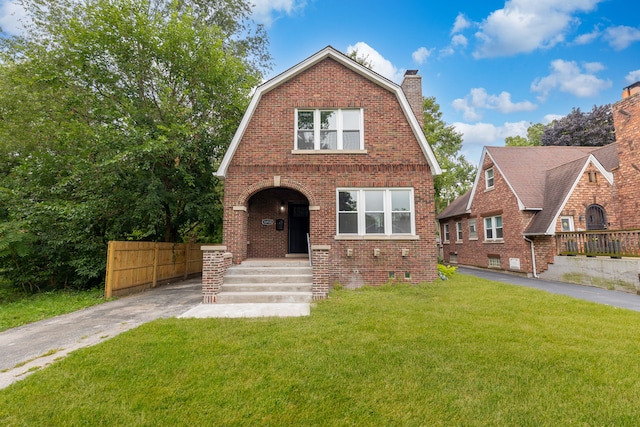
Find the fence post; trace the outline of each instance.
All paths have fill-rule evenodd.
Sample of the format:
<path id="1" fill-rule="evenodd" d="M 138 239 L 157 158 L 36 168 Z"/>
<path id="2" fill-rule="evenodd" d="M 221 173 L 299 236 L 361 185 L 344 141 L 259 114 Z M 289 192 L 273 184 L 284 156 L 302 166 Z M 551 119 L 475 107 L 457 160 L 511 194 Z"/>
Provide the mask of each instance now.
<path id="1" fill-rule="evenodd" d="M 115 252 L 114 245 L 114 241 L 108 241 L 108 247 L 106 269 L 105 286 L 104 297 L 108 299 L 112 297 L 113 281 L 113 275 Z"/>
<path id="2" fill-rule="evenodd" d="M 185 268 L 183 278 L 184 281 L 188 278 L 189 270 L 189 258 L 191 245 L 190 243 L 186 243 L 184 247 L 185 247 Z"/>

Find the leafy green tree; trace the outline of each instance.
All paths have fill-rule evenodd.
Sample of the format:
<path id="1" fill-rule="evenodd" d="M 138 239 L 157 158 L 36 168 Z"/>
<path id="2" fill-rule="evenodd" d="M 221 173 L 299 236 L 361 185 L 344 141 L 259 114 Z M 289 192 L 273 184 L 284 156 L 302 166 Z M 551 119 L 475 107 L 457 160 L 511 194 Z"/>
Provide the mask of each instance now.
<path id="1" fill-rule="evenodd" d="M 246 109 L 252 88 L 258 84 L 270 62 L 264 30 L 250 21 L 250 6 L 243 0 L 22 0 L 33 23 L 24 36 L 0 39 L 0 90 L 0 174 L 2 178 L 0 204 L 0 274 L 25 287 L 93 286 L 103 280 L 107 240 L 126 239 L 176 242 L 201 237 L 212 240 L 219 232 L 221 221 L 220 185 L 212 174 Z"/>
<path id="2" fill-rule="evenodd" d="M 505 138 L 505 146 L 541 146 L 541 137 L 545 130 L 546 126 L 540 123 L 535 124 L 530 124 L 527 130 L 527 137 L 518 136 L 508 137 Z"/>
<path id="3" fill-rule="evenodd" d="M 424 123 L 424 129 L 425 135 L 444 173 L 435 178 L 436 211 L 440 212 L 451 202 L 471 188 L 475 177 L 475 168 L 473 164 L 469 163 L 461 152 L 462 146 L 462 135 L 451 126 L 446 124 L 442 119 L 442 113 L 434 97 L 425 97 L 423 101 Z"/>

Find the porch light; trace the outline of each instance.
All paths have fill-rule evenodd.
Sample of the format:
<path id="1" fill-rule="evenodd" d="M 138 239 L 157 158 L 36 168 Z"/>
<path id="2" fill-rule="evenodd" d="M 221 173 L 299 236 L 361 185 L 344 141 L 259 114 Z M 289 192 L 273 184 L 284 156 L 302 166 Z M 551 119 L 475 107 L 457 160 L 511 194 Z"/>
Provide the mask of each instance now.
<path id="1" fill-rule="evenodd" d="M 282 201 L 280 203 L 280 208 L 279 208 L 281 213 L 284 213 L 285 211 L 285 203 L 286 202 Z"/>

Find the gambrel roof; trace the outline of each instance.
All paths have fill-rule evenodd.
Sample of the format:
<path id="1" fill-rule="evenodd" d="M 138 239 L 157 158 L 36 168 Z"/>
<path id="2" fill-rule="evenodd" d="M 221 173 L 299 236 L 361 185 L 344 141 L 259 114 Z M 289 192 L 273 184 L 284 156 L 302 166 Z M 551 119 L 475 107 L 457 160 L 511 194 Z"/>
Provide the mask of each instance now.
<path id="1" fill-rule="evenodd" d="M 279 75 L 257 87 L 251 101 L 216 173 L 217 177 L 224 178 L 230 163 L 253 115 L 263 95 L 317 64 L 327 58 L 332 59 L 388 91 L 394 93 L 405 115 L 427 161 L 433 175 L 440 175 L 442 171 L 418 121 L 414 114 L 408 101 L 400 86 L 378 74 L 330 46 L 328 46 L 320 51 Z"/>

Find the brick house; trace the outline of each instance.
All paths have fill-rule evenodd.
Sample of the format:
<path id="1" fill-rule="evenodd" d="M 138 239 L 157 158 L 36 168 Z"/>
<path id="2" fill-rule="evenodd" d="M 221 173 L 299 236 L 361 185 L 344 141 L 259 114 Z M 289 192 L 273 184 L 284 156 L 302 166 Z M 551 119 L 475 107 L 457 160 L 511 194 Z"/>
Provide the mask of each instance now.
<path id="1" fill-rule="evenodd" d="M 562 231 L 596 230 L 617 227 L 619 223 L 614 197 L 615 193 L 613 172 L 618 166 L 617 143 L 600 147 L 484 147 L 475 182 L 471 190 L 456 200 L 438 216 L 442 241 L 442 256 L 446 262 L 526 273 L 535 276 L 545 270 L 556 254 L 554 233 Z"/>
<path id="2" fill-rule="evenodd" d="M 442 172 L 423 132 L 421 78 L 414 72 L 408 72 L 401 86 L 395 84 L 329 46 L 322 50 L 257 88 L 238 129 L 217 171 L 217 176 L 224 180 L 224 244 L 237 265 L 250 258 L 282 258 L 294 256 L 309 256 L 312 261 L 314 281 L 313 298 L 325 297 L 330 286 L 337 282 L 347 286 L 387 283 L 391 278 L 414 283 L 436 280 L 437 254 L 433 176 Z"/>
<path id="3" fill-rule="evenodd" d="M 524 272 L 534 276 L 546 270 L 556 254 L 554 235 L 558 232 L 593 230 L 623 230 L 640 229 L 640 197 L 638 193 L 640 180 L 640 81 L 623 89 L 622 99 L 611 106 L 617 142 L 603 147 L 485 147 L 474 185 L 470 191 L 456 200 L 437 216 L 442 238 L 441 255 L 446 262 Z"/>

